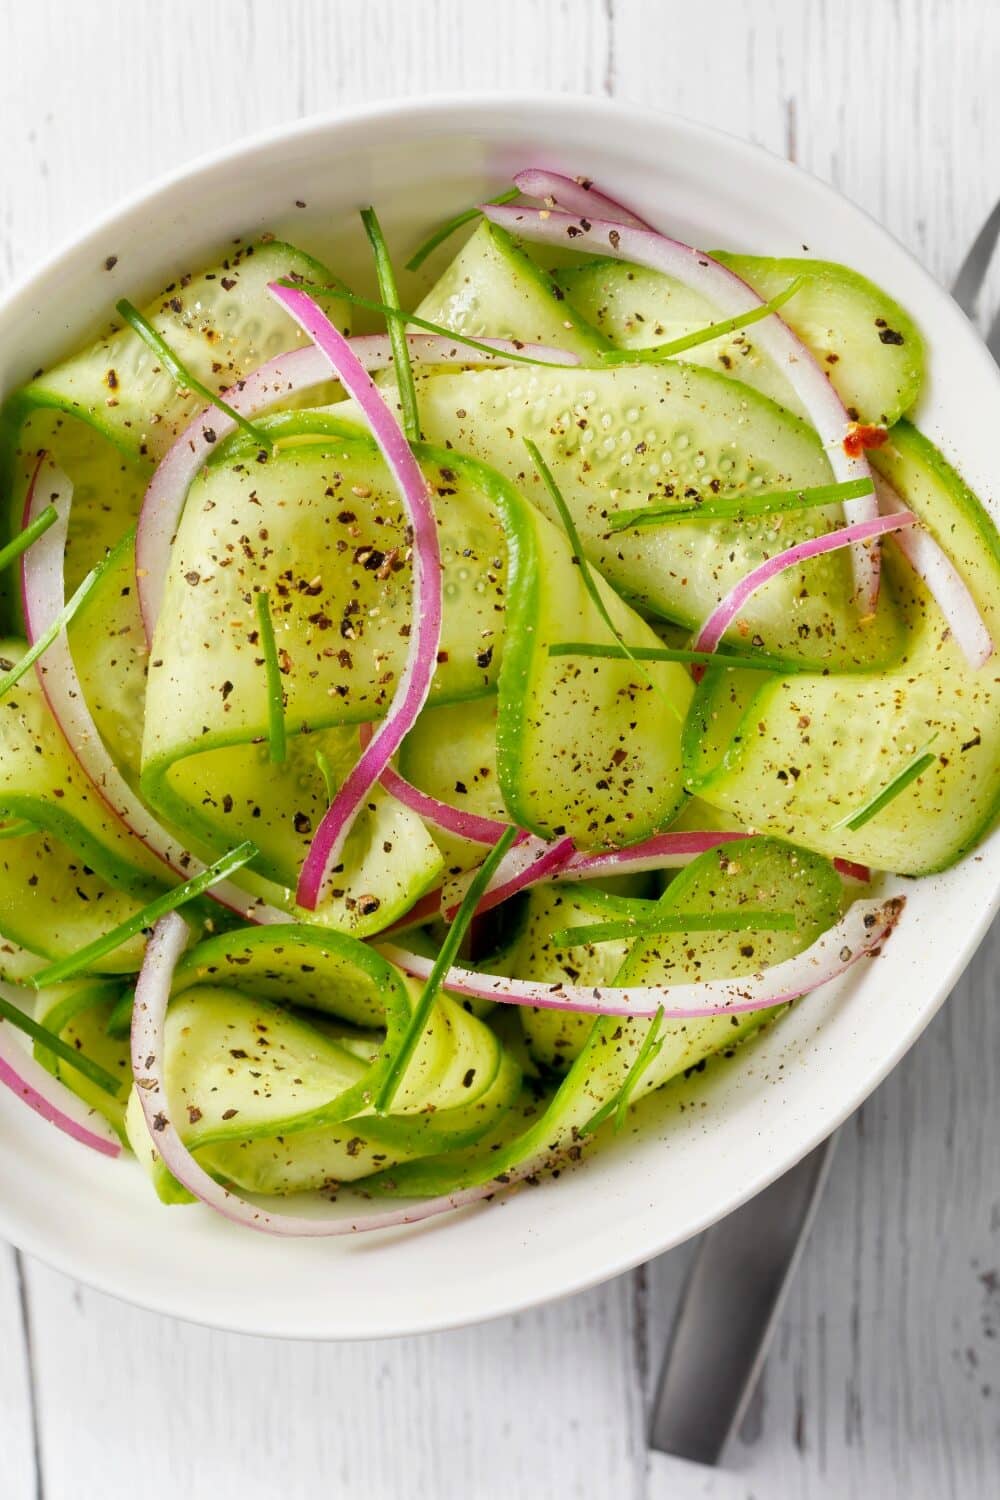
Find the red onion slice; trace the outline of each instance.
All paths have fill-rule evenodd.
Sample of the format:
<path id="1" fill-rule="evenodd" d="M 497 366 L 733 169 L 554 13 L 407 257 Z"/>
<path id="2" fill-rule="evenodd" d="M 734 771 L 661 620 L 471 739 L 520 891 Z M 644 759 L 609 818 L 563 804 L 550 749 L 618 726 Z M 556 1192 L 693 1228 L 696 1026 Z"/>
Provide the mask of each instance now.
<path id="1" fill-rule="evenodd" d="M 234 1223 L 264 1233 L 281 1236 L 332 1237 L 406 1226 L 496 1196 L 502 1186 L 492 1182 L 403 1207 L 371 1212 L 354 1217 L 318 1218 L 270 1211 L 235 1194 L 217 1183 L 197 1162 L 174 1127 L 164 1077 L 165 1023 L 174 969 L 188 942 L 187 925 L 174 912 L 158 923 L 149 942 L 137 984 L 131 1031 L 131 1058 L 137 1093 L 151 1138 L 167 1169 L 193 1196 Z M 537 1161 L 505 1176 L 504 1188 L 517 1176 L 526 1176 L 541 1165 Z"/>
<path id="2" fill-rule="evenodd" d="M 905 510 L 898 514 L 853 524 L 808 540 L 775 555 L 744 576 L 713 610 L 696 637 L 693 649 L 710 652 L 716 649 L 724 634 L 752 594 L 784 570 L 812 558 L 847 546 L 851 546 L 917 524 L 917 516 Z"/>
<path id="3" fill-rule="evenodd" d="M 655 233 L 652 226 L 614 199 L 597 190 L 588 178 L 574 179 L 560 173 L 539 168 L 530 168 L 517 173 L 512 179 L 515 185 L 524 196 L 543 200 L 548 208 L 557 208 L 569 214 L 591 218 L 596 216 Z"/>
<path id="4" fill-rule="evenodd" d="M 653 231 L 620 222 L 586 216 L 586 227 L 579 216 L 531 207 L 486 204 L 480 210 L 491 221 L 528 240 L 588 250 L 662 272 L 706 297 L 727 317 L 741 315 L 762 306 L 764 301 L 742 278 L 703 252 Z M 852 423 L 838 395 L 814 355 L 778 313 L 771 313 L 754 325 L 754 343 L 773 360 L 797 394 L 817 430 L 837 481 L 872 479 L 871 469 L 863 456 L 852 457 L 843 446 Z M 878 600 L 879 558 L 877 550 L 858 547 L 853 555 L 856 596 L 866 613 L 874 612 Z M 844 517 L 849 523 L 873 520 L 879 512 L 875 493 L 844 503 Z"/>
<path id="5" fill-rule="evenodd" d="M 399 802 L 417 814 L 426 822 L 444 832 L 466 841 L 488 845 L 494 845 L 506 831 L 508 823 L 456 808 L 422 791 L 403 777 L 390 765 L 385 768 L 380 778 L 383 788 Z M 360 730 L 361 746 L 366 748 L 372 736 L 371 725 L 363 724 Z"/>
<path id="6" fill-rule="evenodd" d="M 533 835 L 524 835 L 504 857 L 476 907 L 474 916 L 480 916 L 510 898 L 519 891 L 544 880 L 551 880 L 562 870 L 573 855 L 575 846 L 572 838 L 568 837 L 547 841 Z M 442 888 L 441 903 L 446 920 L 452 921 L 476 871 L 467 871 L 446 882 Z"/>
<path id="7" fill-rule="evenodd" d="M 754 835 L 744 830 L 719 831 L 675 831 L 653 836 L 639 844 L 618 849 L 591 853 L 574 852 L 555 869 L 531 869 L 529 879 L 522 880 L 514 889 L 523 890 L 553 875 L 562 883 L 587 880 L 609 875 L 618 875 L 684 867 L 700 854 L 729 842 L 743 840 Z M 447 900 L 446 886 L 426 893 L 405 916 L 384 930 L 389 933 L 429 921 L 440 914 L 443 903 Z M 850 860 L 835 858 L 832 864 L 843 878 L 868 885 L 872 877 L 869 867 Z M 507 899 L 514 891 L 506 891 L 501 899 Z M 476 915 L 487 909 L 481 903 Z M 499 903 L 491 900 L 491 907 Z"/>
<path id="8" fill-rule="evenodd" d="M 206 868 L 164 829 L 128 785 L 109 754 L 89 709 L 72 657 L 67 632 L 63 629 L 35 664 L 36 675 L 56 724 L 76 762 L 108 809 L 148 850 L 182 880 L 194 878 Z M 33 644 L 49 627 L 64 605 L 64 556 L 73 492 L 69 479 L 44 455 L 34 474 L 26 498 L 23 524 L 27 525 L 51 503 L 59 519 L 22 555 L 21 573 L 23 610 L 29 644 Z M 229 881 L 220 881 L 206 894 L 238 914 L 256 922 L 288 922 L 288 914 L 268 906 Z"/>
<path id="9" fill-rule="evenodd" d="M 121 1154 L 121 1144 L 111 1126 L 95 1111 L 43 1067 L 19 1040 L 15 1026 L 0 1020 L 0 1081 L 43 1118 L 76 1141 L 106 1156 L 115 1157 Z M 3 994 L 15 1005 L 21 1001 L 14 987 L 0 984 Z"/>
<path id="10" fill-rule="evenodd" d="M 900 533 L 895 540 L 905 558 L 924 583 L 941 610 L 956 642 L 971 667 L 976 671 L 989 660 L 995 648 L 991 634 L 967 585 L 947 554 L 930 532 L 921 528 Z M 906 505 L 889 483 L 879 476 L 876 482 L 880 509 L 884 514 L 899 515 L 907 513 Z"/>
<path id="11" fill-rule="evenodd" d="M 654 1016 L 661 1006 L 667 1020 L 694 1019 L 766 1009 L 791 1001 L 834 979 L 865 954 L 873 953 L 892 932 L 906 903 L 904 897 L 854 902 L 842 920 L 802 953 L 749 976 L 674 985 L 623 987 L 574 986 L 494 976 L 459 967 L 450 969 L 442 987 L 450 993 L 503 1003 L 590 1014 L 643 1018 Z M 417 979 L 427 979 L 434 961 L 385 942 L 377 949 L 387 960 Z"/>
<path id="12" fill-rule="evenodd" d="M 320 348 L 347 392 L 356 399 L 396 480 L 413 532 L 413 606 L 406 658 L 390 707 L 321 821 L 300 872 L 296 901 L 309 911 L 316 908 L 362 804 L 387 767 L 426 702 L 434 674 L 440 638 L 442 614 L 441 562 L 436 520 L 429 487 L 396 418 L 344 338 L 309 295 L 300 289 L 271 283 L 268 290 Z"/>
<path id="13" fill-rule="evenodd" d="M 148 486 L 140 514 L 136 544 L 138 594 L 147 640 L 150 644 L 162 604 L 171 546 L 184 506 L 189 488 L 215 445 L 236 430 L 233 419 L 214 406 L 200 411 L 164 456 Z M 251 418 L 290 396 L 330 380 L 330 361 L 314 343 L 277 356 L 222 393 L 225 401 L 242 416 Z M 515 353 L 559 364 L 578 364 L 578 356 L 543 345 L 504 339 L 481 339 L 497 351 L 493 357 L 438 335 L 412 334 L 406 337 L 412 360 L 418 363 L 476 365 L 502 362 L 505 355 Z M 361 336 L 345 341 L 366 370 L 380 370 L 392 365 L 392 344 L 387 334 Z"/>

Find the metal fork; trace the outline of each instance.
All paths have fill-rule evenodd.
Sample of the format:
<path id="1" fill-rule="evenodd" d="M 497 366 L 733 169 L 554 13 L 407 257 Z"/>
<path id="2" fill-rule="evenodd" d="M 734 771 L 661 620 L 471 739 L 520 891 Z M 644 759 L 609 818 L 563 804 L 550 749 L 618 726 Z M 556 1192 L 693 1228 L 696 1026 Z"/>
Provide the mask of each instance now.
<path id="1" fill-rule="evenodd" d="M 718 1463 L 732 1434 L 738 1429 L 764 1364 L 777 1316 L 803 1249 L 827 1177 L 836 1135 L 832 1136 L 788 1172 L 705 1234 L 684 1289 L 664 1358 L 650 1420 L 651 1448 L 709 1466 Z M 1000 201 L 984 223 L 957 273 L 951 293 L 968 317 L 975 318 L 978 299 L 1000 236 Z M 1000 365 L 1000 310 L 990 324 L 985 341 L 996 362 Z"/>

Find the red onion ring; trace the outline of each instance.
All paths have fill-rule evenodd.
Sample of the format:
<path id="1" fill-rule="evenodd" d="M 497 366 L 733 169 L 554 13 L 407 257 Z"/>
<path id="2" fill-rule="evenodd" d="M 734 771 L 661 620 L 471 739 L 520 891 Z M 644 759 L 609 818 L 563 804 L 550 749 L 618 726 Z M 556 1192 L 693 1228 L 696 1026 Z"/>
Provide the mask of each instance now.
<path id="1" fill-rule="evenodd" d="M 595 853 L 574 852 L 555 870 L 539 870 L 537 866 L 530 870 L 531 879 L 521 881 L 514 889 L 522 890 L 555 874 L 562 884 L 607 876 L 683 867 L 704 852 L 730 842 L 744 840 L 755 835 L 745 830 L 718 831 L 675 831 L 656 835 L 636 845 Z M 448 887 L 441 887 L 426 894 L 402 917 L 384 931 L 390 933 L 429 921 L 440 914 Z M 846 859 L 834 858 L 833 865 L 842 877 L 867 885 L 872 879 L 870 867 Z M 480 904 L 477 915 L 490 908 Z M 502 899 L 506 899 L 515 891 L 506 891 Z M 489 906 L 500 904 L 494 899 Z"/>
<path id="2" fill-rule="evenodd" d="M 941 610 L 956 642 L 973 670 L 981 668 L 992 656 L 995 646 L 988 627 L 967 585 L 947 554 L 930 532 L 922 529 L 901 532 L 896 538 L 897 544 L 909 564 L 922 580 Z M 907 512 L 906 505 L 889 483 L 878 475 L 876 481 L 878 500 L 883 514 L 901 515 Z"/>
<path id="3" fill-rule="evenodd" d="M 918 517 L 905 509 L 899 514 L 856 523 L 795 545 L 767 560 L 742 578 L 715 608 L 701 628 L 694 642 L 694 649 L 707 652 L 714 651 L 737 614 L 754 592 L 783 571 L 811 558 L 915 525 Z"/>
<path id="4" fill-rule="evenodd" d="M 597 216 L 651 232 L 655 232 L 652 226 L 629 210 L 619 202 L 596 189 L 588 179 L 574 179 L 560 173 L 538 168 L 530 168 L 517 173 L 512 179 L 514 184 L 524 196 L 543 200 L 549 208 L 557 208 L 572 215 L 590 217 Z"/>
<path id="5" fill-rule="evenodd" d="M 207 867 L 181 846 L 156 819 L 128 785 L 109 753 L 89 709 L 72 657 L 67 632 L 63 629 L 35 664 L 35 673 L 54 720 L 76 762 L 110 812 L 157 858 L 183 881 L 201 874 Z M 73 493 L 72 483 L 44 454 L 37 467 L 26 496 L 23 524 L 27 525 L 50 504 L 56 509 L 58 519 L 21 557 L 22 603 L 29 645 L 43 635 L 64 605 L 64 553 Z M 222 905 L 254 922 L 288 922 L 288 915 L 248 894 L 231 881 L 219 881 L 207 894 Z"/>
<path id="6" fill-rule="evenodd" d="M 506 831 L 508 823 L 456 808 L 422 791 L 403 777 L 389 764 L 382 773 L 380 780 L 383 788 L 399 802 L 423 818 L 425 822 L 451 835 L 470 842 L 491 845 L 495 844 Z M 370 724 L 363 724 L 360 729 L 361 746 L 366 748 L 373 734 Z"/>
<path id="7" fill-rule="evenodd" d="M 186 925 L 174 912 L 158 922 L 148 945 L 137 985 L 131 1030 L 131 1061 L 139 1099 L 152 1142 L 170 1173 L 194 1196 L 232 1222 L 257 1231 L 279 1236 L 332 1237 L 410 1225 L 494 1196 L 517 1176 L 526 1176 L 539 1169 L 539 1161 L 506 1175 L 503 1185 L 492 1182 L 404 1207 L 372 1212 L 357 1217 L 319 1218 L 270 1211 L 222 1187 L 199 1165 L 172 1123 L 164 1076 L 165 1023 L 174 969 L 189 940 Z"/>
<path id="8" fill-rule="evenodd" d="M 574 853 L 575 845 L 571 837 L 547 841 L 532 835 L 524 835 L 504 857 L 476 907 L 474 915 L 480 916 L 508 899 L 521 890 L 542 881 L 551 879 L 563 869 Z M 446 882 L 441 890 L 441 904 L 447 921 L 453 920 L 475 871 L 467 871 Z"/>
<path id="9" fill-rule="evenodd" d="M 527 240 L 586 249 L 662 272 L 705 296 L 727 316 L 741 315 L 763 305 L 764 300 L 740 277 L 704 252 L 648 229 L 606 219 L 581 218 L 571 214 L 514 205 L 483 205 L 479 209 L 488 219 Z M 819 434 L 836 480 L 872 479 L 871 469 L 863 456 L 851 457 L 843 447 L 851 422 L 839 396 L 813 354 L 778 313 L 771 313 L 755 324 L 754 342 L 773 359 L 797 394 Z M 866 613 L 874 612 L 878 600 L 879 558 L 877 550 L 857 548 L 853 554 L 855 593 Z M 849 523 L 874 520 L 879 513 L 875 493 L 843 504 L 844 517 Z"/>
<path id="10" fill-rule="evenodd" d="M 622 987 L 574 986 L 494 976 L 459 967 L 450 968 L 442 987 L 450 993 L 503 1003 L 587 1014 L 643 1018 L 654 1016 L 662 1005 L 666 1020 L 683 1020 L 744 1013 L 788 1003 L 835 978 L 866 954 L 873 953 L 892 932 L 905 905 L 905 897 L 895 897 L 880 901 L 856 901 L 842 920 L 802 953 L 750 976 L 673 985 Z M 391 944 L 376 945 L 383 957 L 413 977 L 426 980 L 434 962 Z"/>
<path id="11" fill-rule="evenodd" d="M 305 291 L 272 283 L 268 290 L 320 348 L 347 392 L 356 399 L 396 480 L 413 532 L 413 609 L 406 658 L 389 710 L 325 813 L 302 866 L 296 896 L 298 904 L 311 911 L 316 908 L 361 806 L 416 720 L 428 696 L 436 666 L 442 619 L 441 556 L 430 489 L 398 422 L 347 341 Z"/>
<path id="12" fill-rule="evenodd" d="M 116 1157 L 121 1154 L 121 1143 L 108 1123 L 50 1073 L 16 1040 L 17 1034 L 14 1025 L 0 1021 L 0 1081 L 43 1118 L 76 1141 L 106 1156 Z M 0 991 L 14 1004 L 21 1003 L 16 988 L 8 985 L 0 985 Z"/>
<path id="13" fill-rule="evenodd" d="M 137 585 L 147 644 L 151 644 L 154 628 L 160 612 L 172 544 L 190 486 L 214 446 L 237 429 L 234 420 L 215 406 L 200 411 L 164 456 L 148 486 L 140 514 L 136 544 Z M 292 395 L 330 380 L 330 360 L 313 344 L 280 354 L 222 393 L 225 401 L 242 416 L 250 418 Z M 570 365 L 579 363 L 576 355 L 538 344 L 491 338 L 479 340 L 497 350 L 494 357 L 462 346 L 454 340 L 437 335 L 409 334 L 406 341 L 412 358 L 416 363 L 477 365 L 503 362 L 504 355 L 513 353 Z M 392 365 L 392 344 L 387 334 L 372 334 L 345 341 L 366 370 L 380 370 Z"/>

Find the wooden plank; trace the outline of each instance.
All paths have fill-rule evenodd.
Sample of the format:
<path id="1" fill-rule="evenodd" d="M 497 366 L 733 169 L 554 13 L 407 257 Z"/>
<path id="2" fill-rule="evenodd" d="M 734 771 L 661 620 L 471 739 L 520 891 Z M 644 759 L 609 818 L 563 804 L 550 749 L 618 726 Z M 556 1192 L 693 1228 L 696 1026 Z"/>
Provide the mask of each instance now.
<path id="1" fill-rule="evenodd" d="M 404 1492 L 414 1500 L 500 1500 L 505 1497 L 628 1495 L 639 1444 L 639 1413 L 629 1381 L 632 1310 L 628 1280 L 521 1317 L 438 1337 L 351 1345 L 295 1344 L 234 1337 L 171 1322 L 75 1287 L 60 1275 L 33 1266 L 30 1279 L 39 1359 L 47 1496 L 52 1500 L 133 1500 L 137 1477 L 156 1475 L 156 1495 L 184 1495 L 186 1500 L 247 1500 L 328 1493 L 394 1500 Z"/>
<path id="2" fill-rule="evenodd" d="M 3 1352 L 0 1358 L 0 1434 L 0 1495 L 5 1500 L 35 1500 L 37 1493 L 33 1410 L 32 1367 L 27 1324 L 28 1313 L 21 1273 L 20 1257 L 10 1247 L 0 1243 L 0 1348 Z"/>

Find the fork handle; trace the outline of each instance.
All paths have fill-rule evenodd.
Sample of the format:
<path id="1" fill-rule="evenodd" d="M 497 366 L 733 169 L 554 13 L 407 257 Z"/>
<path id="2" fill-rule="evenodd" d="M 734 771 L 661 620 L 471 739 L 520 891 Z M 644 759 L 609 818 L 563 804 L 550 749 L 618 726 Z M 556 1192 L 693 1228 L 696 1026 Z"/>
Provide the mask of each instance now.
<path id="1" fill-rule="evenodd" d="M 705 1234 L 685 1288 L 663 1363 L 650 1423 L 650 1445 L 659 1451 L 707 1465 L 716 1465 L 728 1440 L 741 1421 L 766 1356 L 771 1332 L 786 1288 L 796 1268 L 827 1174 L 836 1138 L 834 1134 L 780 1178 Z"/>

